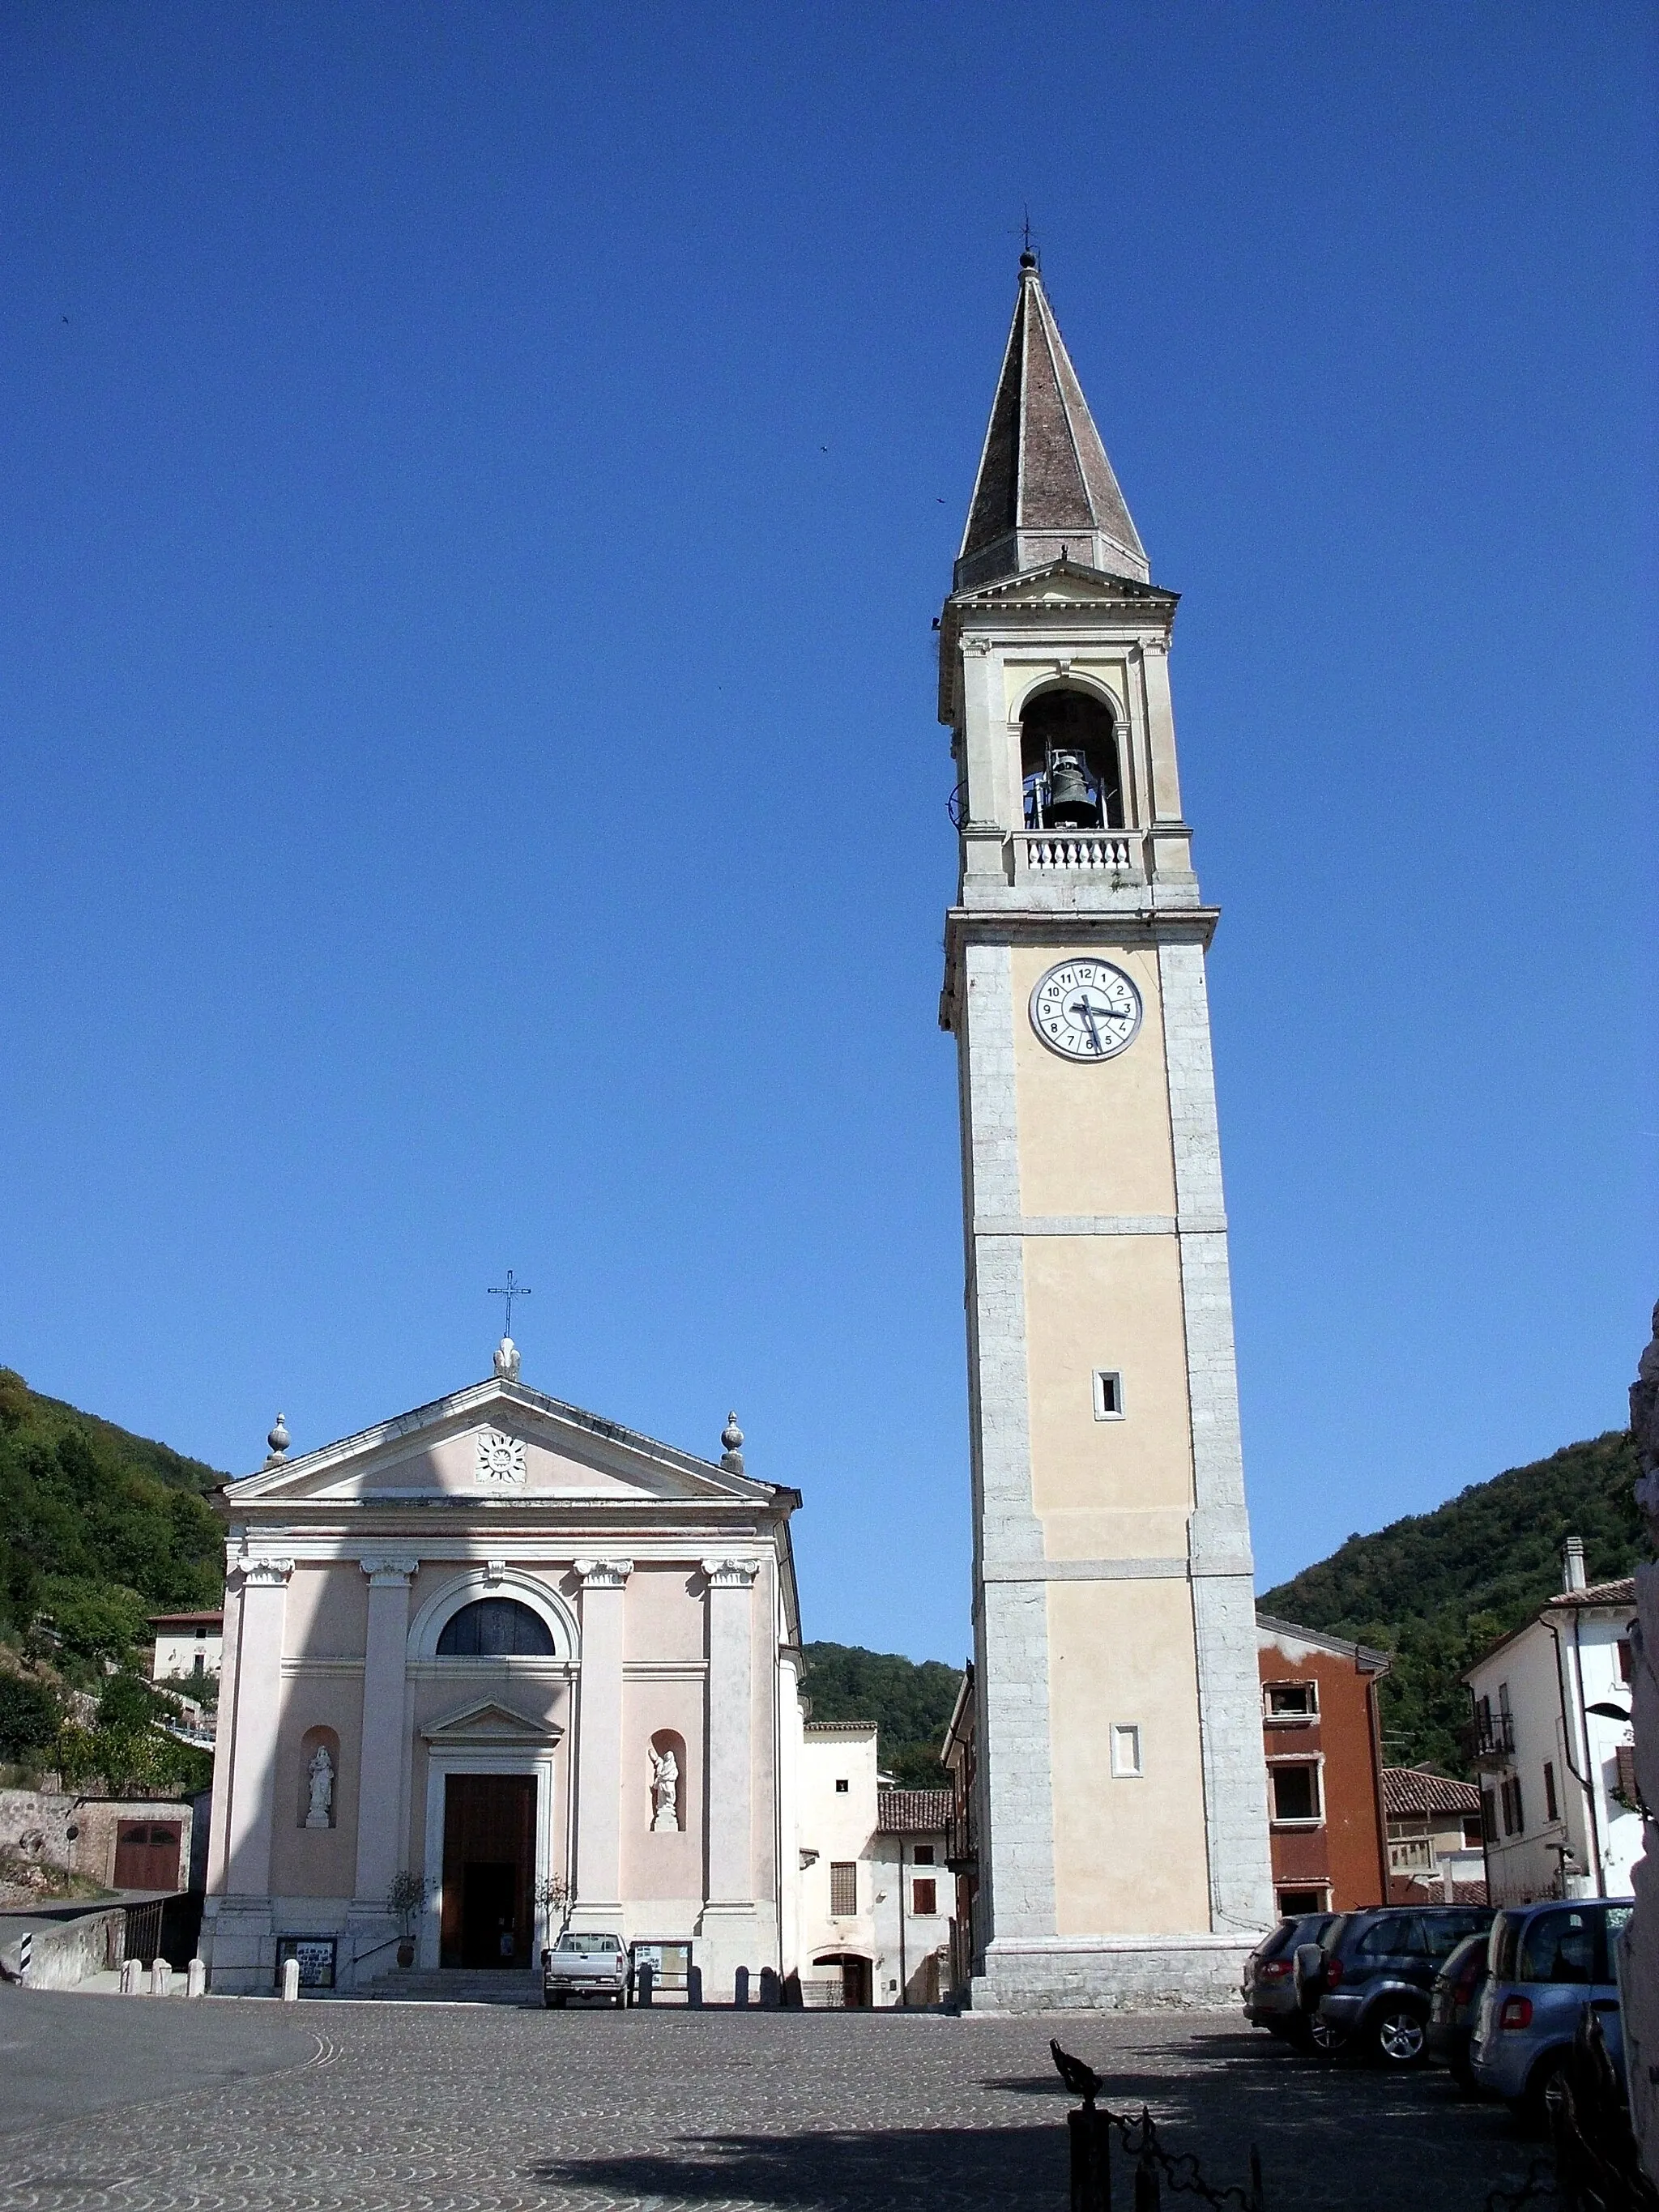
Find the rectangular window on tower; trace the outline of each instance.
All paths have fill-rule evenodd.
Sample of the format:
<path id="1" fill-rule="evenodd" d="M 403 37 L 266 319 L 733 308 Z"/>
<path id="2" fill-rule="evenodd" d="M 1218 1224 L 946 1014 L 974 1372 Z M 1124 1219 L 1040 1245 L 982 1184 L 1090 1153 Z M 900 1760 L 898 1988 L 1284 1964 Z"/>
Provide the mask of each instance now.
<path id="1" fill-rule="evenodd" d="M 1138 1778 L 1143 1775 L 1141 1735 L 1139 1724 L 1113 1724 L 1110 1731 L 1111 1771 L 1114 1777 L 1121 1778 Z"/>
<path id="2" fill-rule="evenodd" d="M 1094 1413 L 1097 1420 L 1112 1420 L 1125 1418 L 1121 1376 L 1118 1370 L 1097 1370 L 1093 1376 Z"/>
<path id="3" fill-rule="evenodd" d="M 832 1863 L 830 1869 L 830 1913 L 832 1917 L 841 1918 L 854 1917 L 857 1911 L 856 1863 Z"/>
<path id="4" fill-rule="evenodd" d="M 1554 1821 L 1558 1817 L 1558 1802 L 1553 1764 L 1546 1760 L 1543 1765 L 1543 1778 L 1547 1820 Z"/>

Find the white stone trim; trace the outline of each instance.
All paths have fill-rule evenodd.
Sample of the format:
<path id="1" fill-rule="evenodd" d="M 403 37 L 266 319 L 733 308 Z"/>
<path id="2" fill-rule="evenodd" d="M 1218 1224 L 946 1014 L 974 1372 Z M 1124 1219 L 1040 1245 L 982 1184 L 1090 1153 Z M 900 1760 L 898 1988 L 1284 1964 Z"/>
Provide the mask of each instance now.
<path id="1" fill-rule="evenodd" d="M 635 1570 L 635 1560 L 631 1558 L 597 1558 L 581 1557 L 573 1562 L 574 1570 L 580 1578 L 585 1589 L 622 1589 Z"/>
<path id="2" fill-rule="evenodd" d="M 1050 1559 L 985 1564 L 981 1577 L 986 1583 L 1040 1583 L 1066 1581 L 1098 1581 L 1124 1579 L 1189 1579 L 1192 1563 L 1184 1556 L 1097 1559 Z"/>
<path id="3" fill-rule="evenodd" d="M 1226 1221 L 1221 1215 L 1079 1216 L 985 1216 L 974 1220 L 973 1233 L 978 1237 L 1037 1237 L 1150 1236 L 1226 1231 Z"/>

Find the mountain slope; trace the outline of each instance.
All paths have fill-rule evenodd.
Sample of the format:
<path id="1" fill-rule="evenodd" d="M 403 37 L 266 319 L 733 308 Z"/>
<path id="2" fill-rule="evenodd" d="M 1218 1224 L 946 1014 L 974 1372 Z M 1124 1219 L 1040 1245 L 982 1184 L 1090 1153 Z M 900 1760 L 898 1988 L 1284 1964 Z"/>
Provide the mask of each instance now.
<path id="1" fill-rule="evenodd" d="M 1529 1617 L 1560 1586 L 1562 1544 L 1570 1534 L 1582 1536 L 1591 1582 L 1626 1576 L 1644 1553 L 1632 1489 L 1638 1468 L 1628 1432 L 1611 1431 L 1468 1488 L 1431 1513 L 1401 1520 L 1370 1535 L 1352 1535 L 1336 1553 L 1261 1595 L 1267 1613 L 1389 1650 L 1396 1657 L 1382 1696 L 1385 1751 L 1392 1765 L 1428 1759 L 1455 1773 L 1467 1772 L 1458 1733 L 1467 1717 L 1467 1698 L 1456 1676 L 1486 1645 Z"/>
<path id="2" fill-rule="evenodd" d="M 882 1654 L 826 1641 L 805 1644 L 806 1671 L 804 1686 L 815 1721 L 874 1721 L 879 1729 L 878 1753 L 882 1768 L 907 1787 L 943 1787 L 946 1778 L 938 1754 L 962 1679 L 960 1669 L 939 1662 L 915 1662 L 902 1655 Z"/>
<path id="3" fill-rule="evenodd" d="M 47 1614 L 58 1633 L 65 1672 L 94 1672 L 103 1658 L 124 1662 L 145 1641 L 145 1615 L 152 1611 L 218 1606 L 222 1593 L 222 1528 L 204 1498 L 226 1479 L 215 1469 L 65 1404 L 33 1393 L 14 1370 L 0 1368 L 0 1639 L 21 1645 L 38 1615 Z"/>

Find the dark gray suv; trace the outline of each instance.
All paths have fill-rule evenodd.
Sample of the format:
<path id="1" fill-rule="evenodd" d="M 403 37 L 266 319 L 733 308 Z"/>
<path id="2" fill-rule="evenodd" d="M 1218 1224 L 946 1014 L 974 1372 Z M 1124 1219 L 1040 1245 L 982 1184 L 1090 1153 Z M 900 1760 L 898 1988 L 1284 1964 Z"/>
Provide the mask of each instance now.
<path id="1" fill-rule="evenodd" d="M 1419 2063 L 1425 2054 L 1431 1993 L 1437 1969 L 1462 1939 L 1489 1928 L 1494 1915 L 1491 1907 L 1455 1906 L 1378 1908 L 1341 1915 L 1315 1944 L 1302 1944 L 1295 1954 L 1295 1983 L 1313 2048 L 1328 2057 L 1352 2047 L 1386 2066 L 1404 2068 Z"/>

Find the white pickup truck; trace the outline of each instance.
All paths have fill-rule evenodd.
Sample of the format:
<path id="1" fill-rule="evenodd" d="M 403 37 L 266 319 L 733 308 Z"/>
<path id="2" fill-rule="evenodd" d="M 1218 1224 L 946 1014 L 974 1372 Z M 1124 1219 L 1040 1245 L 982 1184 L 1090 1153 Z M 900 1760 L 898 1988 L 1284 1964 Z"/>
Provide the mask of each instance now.
<path id="1" fill-rule="evenodd" d="M 544 2002 L 546 2008 L 563 2008 L 572 1996 L 605 2001 L 619 2008 L 625 2006 L 628 1996 L 629 1958 L 618 1936 L 605 1932 L 577 1932 L 562 1931 L 556 1946 L 542 1952 Z"/>

